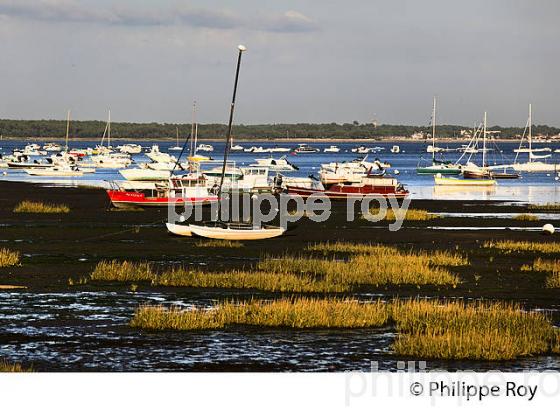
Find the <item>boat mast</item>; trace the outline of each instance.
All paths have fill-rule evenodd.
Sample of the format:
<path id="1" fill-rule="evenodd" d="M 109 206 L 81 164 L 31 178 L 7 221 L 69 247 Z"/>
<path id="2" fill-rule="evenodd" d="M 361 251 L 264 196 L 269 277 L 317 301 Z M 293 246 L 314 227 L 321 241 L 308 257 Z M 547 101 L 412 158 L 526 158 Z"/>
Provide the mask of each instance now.
<path id="1" fill-rule="evenodd" d="M 196 101 L 193 101 L 192 115 L 191 126 L 191 137 L 190 150 L 190 154 L 191 156 L 195 155 L 196 151 L 196 142 L 194 134 L 195 134 L 195 126 L 196 106 Z"/>
<path id="2" fill-rule="evenodd" d="M 218 220 L 220 220 L 221 206 L 221 202 L 220 198 L 224 181 L 226 169 L 227 160 L 230 148 L 230 140 L 231 136 L 234 111 L 236 96 L 239 75 L 242 53 L 246 51 L 246 47 L 240 44 L 238 47 L 239 52 L 238 55 L 236 71 L 231 105 L 227 132 L 226 139 L 226 143 L 224 151 L 224 155 L 221 178 L 218 190 Z"/>
<path id="3" fill-rule="evenodd" d="M 107 142 L 108 140 L 108 149 L 111 145 L 111 112 L 109 108 L 108 113 L 108 124 L 107 122 L 108 137 Z"/>
<path id="4" fill-rule="evenodd" d="M 482 163 L 482 164 L 483 169 L 486 165 L 485 161 L 486 159 L 486 145 L 487 125 L 487 112 L 484 112 L 484 116 L 483 135 L 483 144 Z"/>
<path id="5" fill-rule="evenodd" d="M 179 136 L 178 127 L 176 127 L 176 146 L 178 146 Z"/>
<path id="6" fill-rule="evenodd" d="M 72 111 L 68 110 L 67 115 L 67 124 L 66 128 L 65 147 L 65 151 L 68 152 L 68 143 L 69 135 L 70 117 L 71 112 Z"/>
<path id="7" fill-rule="evenodd" d="M 433 99 L 432 121 L 432 160 L 434 163 L 435 159 L 435 143 L 436 123 L 436 96 L 434 96 Z"/>
<path id="8" fill-rule="evenodd" d="M 532 162 L 532 104 L 529 104 L 529 108 L 528 127 L 528 137 L 529 155 L 529 163 Z"/>

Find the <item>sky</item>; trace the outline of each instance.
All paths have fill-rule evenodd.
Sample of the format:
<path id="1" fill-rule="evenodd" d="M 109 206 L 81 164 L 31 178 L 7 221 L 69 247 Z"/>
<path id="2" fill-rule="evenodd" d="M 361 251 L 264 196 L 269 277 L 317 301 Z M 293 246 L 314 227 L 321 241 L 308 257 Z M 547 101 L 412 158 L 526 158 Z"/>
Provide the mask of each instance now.
<path id="1" fill-rule="evenodd" d="M 227 123 L 238 45 L 243 43 L 248 49 L 243 55 L 235 116 L 235 123 L 366 122 L 425 125 L 430 123 L 433 95 L 438 97 L 438 123 L 472 125 L 487 111 L 489 125 L 525 125 L 528 104 L 532 102 L 534 123 L 560 126 L 560 2 L 553 0 L 385 0 L 235 0 L 178 1 L 174 0 L 0 0 L 0 118 L 23 119 L 64 119 L 69 108 L 74 119 L 104 119 L 110 107 L 113 121 L 190 123 L 193 100 L 197 102 L 197 119 L 203 123 Z"/>

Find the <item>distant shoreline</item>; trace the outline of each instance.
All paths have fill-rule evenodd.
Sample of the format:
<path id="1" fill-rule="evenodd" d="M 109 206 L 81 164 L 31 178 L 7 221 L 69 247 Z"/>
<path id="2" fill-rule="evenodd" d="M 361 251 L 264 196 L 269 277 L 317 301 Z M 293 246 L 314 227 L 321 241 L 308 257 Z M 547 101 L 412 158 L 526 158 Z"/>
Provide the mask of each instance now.
<path id="1" fill-rule="evenodd" d="M 260 138 L 253 139 L 243 138 L 236 138 L 233 143 L 242 143 L 246 144 L 259 143 L 295 144 L 302 143 L 352 143 L 361 144 L 384 143 L 431 143 L 430 139 L 424 140 L 395 136 L 396 137 L 376 138 L 297 138 L 282 139 Z M 113 141 L 136 142 L 136 143 L 149 142 L 175 142 L 176 138 L 143 138 L 120 137 L 112 139 Z M 65 138 L 53 138 L 47 139 L 40 137 L 27 137 L 23 138 L 9 137 L 4 137 L 0 142 L 5 141 L 53 142 L 64 143 Z M 467 143 L 471 138 L 438 138 L 436 144 L 437 145 L 448 143 Z M 222 142 L 226 139 L 223 137 L 217 137 L 213 138 L 199 138 L 198 142 Z M 519 139 L 509 138 L 493 138 L 492 140 L 498 142 L 519 142 Z M 97 139 L 87 138 L 70 138 L 69 143 L 80 141 L 94 141 Z M 537 140 L 533 139 L 533 143 L 560 143 L 560 139 L 555 139 L 547 141 Z"/>

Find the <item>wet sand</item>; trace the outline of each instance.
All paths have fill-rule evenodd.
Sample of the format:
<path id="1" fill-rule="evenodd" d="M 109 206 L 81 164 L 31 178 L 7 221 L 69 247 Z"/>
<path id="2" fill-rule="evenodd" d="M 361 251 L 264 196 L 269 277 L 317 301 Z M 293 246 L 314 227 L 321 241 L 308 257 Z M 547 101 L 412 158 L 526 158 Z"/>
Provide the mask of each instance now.
<path id="1" fill-rule="evenodd" d="M 548 221 L 525 222 L 502 218 L 445 218 L 419 222 L 405 222 L 401 231 L 389 232 L 386 222 L 372 223 L 359 219 L 353 222 L 346 222 L 345 204 L 335 205 L 330 219 L 322 224 L 303 219 L 283 237 L 262 242 L 249 242 L 239 249 L 198 248 L 194 246 L 196 239 L 175 237 L 168 234 L 163 224 L 167 218 L 167 209 L 149 209 L 140 212 L 111 210 L 104 191 L 96 189 L 47 187 L 22 183 L 0 182 L 0 246 L 22 252 L 22 266 L 0 268 L 0 285 L 24 285 L 27 289 L 0 289 L 7 301 L 38 298 L 35 309 L 40 312 L 42 295 L 60 294 L 76 303 L 85 295 L 101 293 L 108 306 L 100 307 L 109 320 L 117 299 L 127 297 L 125 315 L 119 310 L 120 323 L 111 328 L 111 332 L 132 334 L 125 324 L 135 306 L 156 301 L 190 300 L 202 303 L 233 297 L 271 296 L 259 291 L 233 291 L 174 288 L 155 288 L 147 284 L 140 284 L 133 296 L 129 284 L 93 283 L 69 286 L 69 279 L 75 282 L 90 274 L 97 262 L 104 259 L 147 260 L 167 265 L 195 265 L 210 270 L 251 266 L 264 254 L 296 254 L 302 252 L 307 244 L 326 240 L 382 243 L 405 249 L 446 249 L 466 254 L 471 266 L 450 269 L 461 277 L 462 282 L 457 288 L 417 287 L 377 287 L 360 289 L 353 296 L 362 297 L 422 296 L 479 298 L 515 300 L 530 308 L 550 309 L 555 323 L 560 319 L 557 313 L 560 290 L 544 288 L 544 274 L 522 271 L 520 266 L 533 262 L 535 254 L 502 255 L 495 251 L 480 248 L 485 240 L 500 240 L 559 241 L 559 236 L 544 236 L 539 232 L 504 230 L 434 230 L 431 226 L 464 227 L 540 227 Z M 149 365 L 134 367 L 121 367 L 100 363 L 91 370 L 154 370 L 158 369 L 217 370 L 330 370 L 320 365 L 306 367 L 300 364 L 291 366 L 272 362 L 267 365 L 260 361 L 251 367 L 251 359 L 222 363 L 218 357 L 206 366 L 200 363 L 185 365 Z M 13 346 L 0 351 L 0 356 L 8 355 L 7 359 L 33 363 L 37 370 L 80 370 L 85 364 L 65 365 L 58 359 L 33 357 L 27 361 L 25 354 L 16 352 L 16 347 L 34 342 L 36 336 L 18 330 L 0 330 L 0 345 Z M 437 212 L 523 213 L 526 206 L 508 203 L 475 201 L 425 201 L 412 201 L 411 207 Z M 69 214 L 48 215 L 12 213 L 13 206 L 25 199 L 38 201 L 67 204 L 72 210 Z M 52 320 L 49 324 L 70 328 L 84 325 L 69 317 Z M 135 332 L 133 341 L 126 341 L 128 347 L 141 346 L 144 340 Z M 182 335 L 175 333 L 169 339 L 178 344 Z M 350 362 L 332 369 L 353 369 Z M 113 349 L 122 348 L 117 340 L 110 343 Z M 162 334 L 149 336 L 162 343 Z M 361 358 L 355 368 L 366 368 Z M 40 340 L 49 342 L 48 332 Z M 14 314 L 18 312 L 18 306 L 12 306 Z M 64 358 L 64 349 L 59 349 L 60 356 Z M 336 334 L 322 332 L 336 339 Z M 92 364 L 82 355 L 80 360 Z M 284 330 L 282 337 L 291 337 Z M 250 331 L 246 337 L 255 336 Z"/>

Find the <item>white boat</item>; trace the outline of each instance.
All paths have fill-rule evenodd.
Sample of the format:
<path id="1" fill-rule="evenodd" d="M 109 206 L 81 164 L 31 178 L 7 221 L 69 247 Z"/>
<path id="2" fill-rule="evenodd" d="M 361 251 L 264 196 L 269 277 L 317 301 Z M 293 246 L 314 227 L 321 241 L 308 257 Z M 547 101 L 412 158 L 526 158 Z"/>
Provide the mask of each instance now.
<path id="1" fill-rule="evenodd" d="M 166 228 L 167 226 L 168 231 L 175 235 L 182 236 L 192 236 L 192 233 L 189 225 L 182 225 L 178 224 L 166 223 Z"/>
<path id="2" fill-rule="evenodd" d="M 252 147 L 245 149 L 244 148 L 244 152 L 253 153 L 269 153 L 271 152 L 269 148 L 265 148 L 261 146 L 260 147 L 252 146 Z"/>
<path id="3" fill-rule="evenodd" d="M 173 156 L 167 153 L 161 152 L 158 145 L 153 145 L 150 150 L 150 151 L 145 154 L 150 159 L 155 162 L 176 162 L 176 158 Z"/>
<path id="4" fill-rule="evenodd" d="M 291 150 L 290 148 L 284 147 L 275 146 L 270 148 L 269 147 L 269 152 L 274 153 L 279 153 L 290 152 Z"/>
<path id="5" fill-rule="evenodd" d="M 251 224 L 231 222 L 217 222 L 212 225 L 197 225 L 189 224 L 190 234 L 211 239 L 236 240 L 259 240 L 268 239 L 280 236 L 285 233 L 285 229 L 281 227 L 264 225 L 256 227 Z"/>
<path id="6" fill-rule="evenodd" d="M 324 149 L 323 152 L 326 153 L 336 153 L 340 152 L 340 148 L 334 145 L 332 145 Z"/>
<path id="7" fill-rule="evenodd" d="M 81 167 L 96 168 L 108 168 L 115 169 L 126 168 L 131 165 L 132 161 L 127 155 L 123 154 L 109 154 L 105 155 L 98 155 L 92 156 L 90 162 L 81 162 Z"/>
<path id="8" fill-rule="evenodd" d="M 168 148 L 168 151 L 182 151 L 183 148 L 180 146 L 179 145 L 179 136 L 178 127 L 176 127 L 176 145 L 173 147 Z"/>
<path id="9" fill-rule="evenodd" d="M 445 151 L 444 148 L 441 147 L 437 147 L 433 145 L 428 145 L 426 149 L 426 152 L 429 153 L 439 153 Z"/>
<path id="10" fill-rule="evenodd" d="M 42 147 L 44 151 L 51 152 L 58 152 L 62 150 L 62 148 L 59 144 L 55 143 L 47 143 Z"/>
<path id="11" fill-rule="evenodd" d="M 361 154 L 367 154 L 371 152 L 372 150 L 372 149 L 362 145 L 363 146 L 356 147 L 351 149 L 351 152 Z"/>
<path id="12" fill-rule="evenodd" d="M 117 147 L 117 148 L 121 153 L 132 154 L 137 154 L 142 152 L 142 148 L 140 145 L 136 144 L 126 144 L 122 145 Z"/>
<path id="13" fill-rule="evenodd" d="M 231 151 L 238 152 L 244 151 L 244 147 L 240 145 L 232 145 L 230 148 Z"/>
<path id="14" fill-rule="evenodd" d="M 283 157 L 277 159 L 271 158 L 266 158 L 262 159 L 262 158 L 255 159 L 256 164 L 250 164 L 251 167 L 265 167 L 271 170 L 276 171 L 291 171 L 298 170 L 298 167 L 290 163 L 286 158 L 286 156 L 281 156 Z"/>
<path id="15" fill-rule="evenodd" d="M 536 149 L 532 147 L 532 107 L 529 103 L 529 114 L 525 130 L 521 139 L 519 148 L 515 150 L 516 154 L 514 162 L 511 166 L 515 171 L 528 172 L 558 172 L 560 169 L 560 164 L 543 162 L 537 160 L 549 158 L 553 154 L 539 155 L 534 154 L 534 152 L 550 152 L 550 148 L 544 148 Z M 523 163 L 517 161 L 519 153 L 528 153 L 528 161 Z M 528 147 L 526 148 L 522 147 L 525 132 L 527 132 Z M 535 159 L 538 161 L 533 161 Z"/>
<path id="16" fill-rule="evenodd" d="M 213 146 L 208 144 L 199 144 L 197 148 L 197 151 L 208 152 L 213 152 L 214 150 Z"/>
<path id="17" fill-rule="evenodd" d="M 76 167 L 62 166 L 53 166 L 53 167 L 42 169 L 26 169 L 25 172 L 32 176 L 47 176 L 51 177 L 62 176 L 70 176 L 74 177 L 77 176 L 81 176 L 84 174 L 81 170 Z"/>
<path id="18" fill-rule="evenodd" d="M 392 152 L 390 153 L 396 154 L 400 153 L 400 147 L 397 145 L 393 145 L 393 146 L 390 151 Z"/>
<path id="19" fill-rule="evenodd" d="M 118 172 L 127 180 L 132 181 L 160 181 L 167 180 L 171 177 L 171 172 L 166 170 L 156 170 L 140 168 L 135 168 L 131 169 L 122 169 Z"/>

